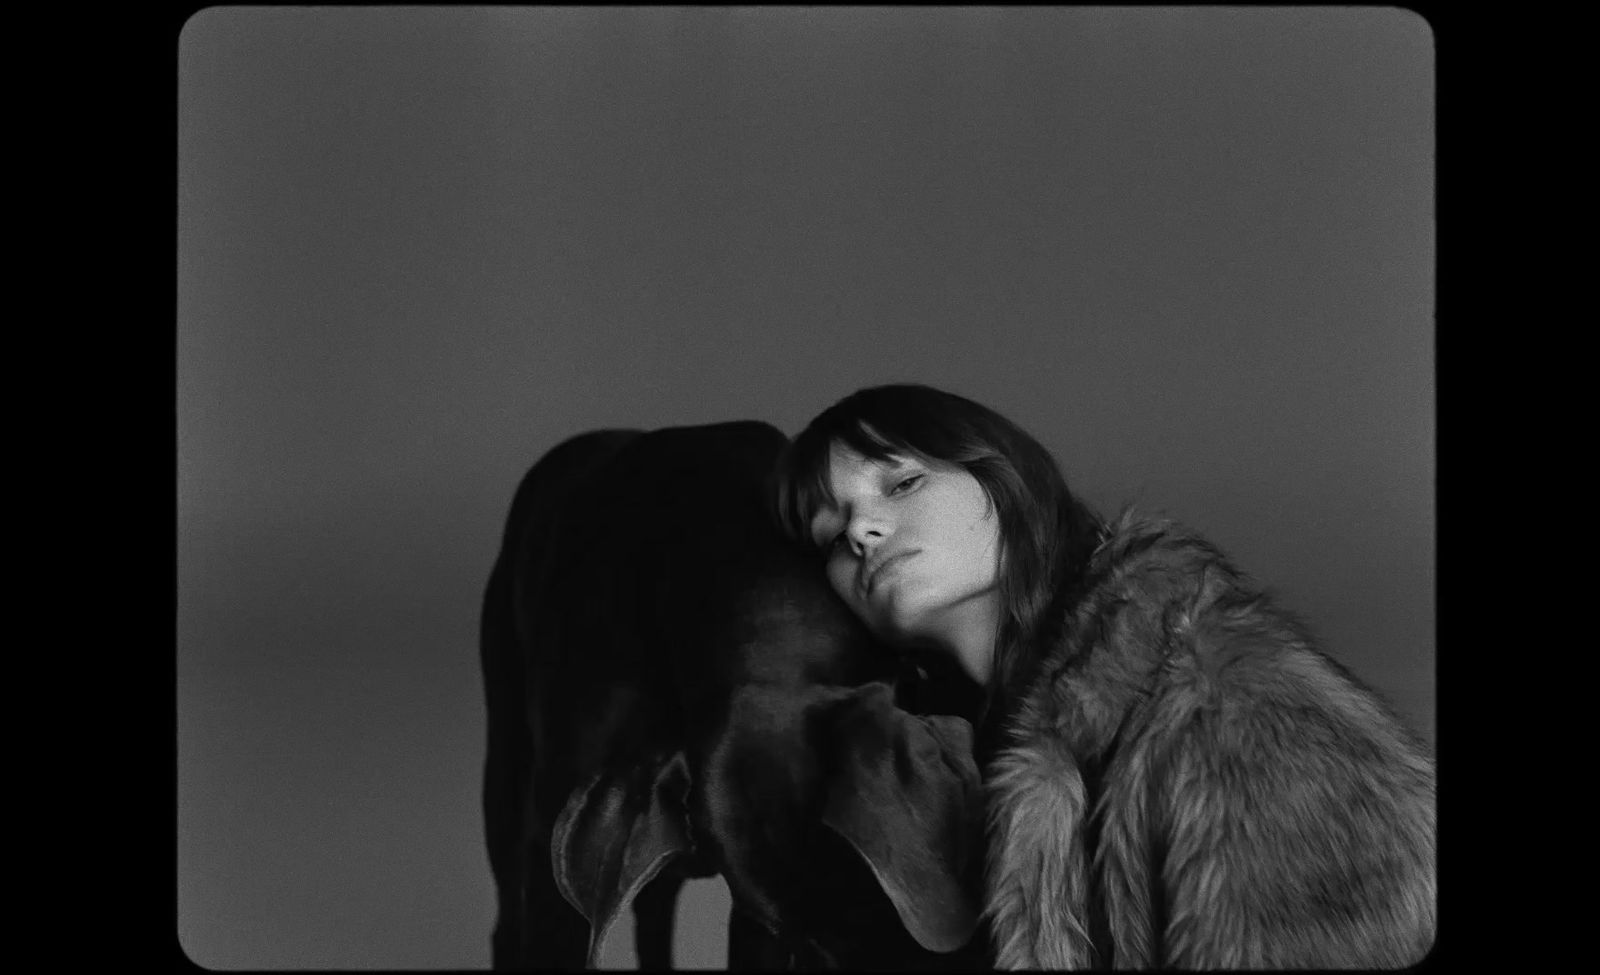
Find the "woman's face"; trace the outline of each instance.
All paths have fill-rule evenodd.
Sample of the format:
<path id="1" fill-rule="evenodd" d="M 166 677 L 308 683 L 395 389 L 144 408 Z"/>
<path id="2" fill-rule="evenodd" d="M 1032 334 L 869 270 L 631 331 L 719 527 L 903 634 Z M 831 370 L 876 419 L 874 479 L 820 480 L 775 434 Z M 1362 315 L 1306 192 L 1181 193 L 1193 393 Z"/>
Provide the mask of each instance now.
<path id="1" fill-rule="evenodd" d="M 836 442 L 830 450 L 830 483 L 837 505 L 820 509 L 810 524 L 813 539 L 826 554 L 826 574 L 833 588 L 879 637 L 899 645 L 933 644 L 955 653 L 975 676 L 986 674 L 998 619 L 999 523 L 978 480 L 957 465 L 932 464 L 909 457 L 873 461 Z"/>

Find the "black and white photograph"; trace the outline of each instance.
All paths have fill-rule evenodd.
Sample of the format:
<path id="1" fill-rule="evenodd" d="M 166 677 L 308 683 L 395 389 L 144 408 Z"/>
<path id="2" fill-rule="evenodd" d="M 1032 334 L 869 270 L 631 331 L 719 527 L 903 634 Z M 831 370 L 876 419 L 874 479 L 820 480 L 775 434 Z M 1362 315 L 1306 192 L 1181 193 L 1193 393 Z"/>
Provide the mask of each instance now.
<path id="1" fill-rule="evenodd" d="M 212 970 L 312 970 L 1406 968 L 1436 949 L 1436 58 L 1434 29 L 1418 12 L 1386 6 L 210 6 L 190 16 L 176 38 L 176 938 L 190 962 Z"/>

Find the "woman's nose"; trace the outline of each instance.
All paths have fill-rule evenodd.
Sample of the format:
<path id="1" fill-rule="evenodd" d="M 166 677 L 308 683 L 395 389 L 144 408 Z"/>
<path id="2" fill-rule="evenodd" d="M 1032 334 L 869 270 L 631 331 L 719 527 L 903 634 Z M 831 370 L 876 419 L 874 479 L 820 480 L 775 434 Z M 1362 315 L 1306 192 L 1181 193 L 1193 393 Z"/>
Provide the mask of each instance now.
<path id="1" fill-rule="evenodd" d="M 860 519 L 851 525 L 848 534 L 854 555 L 863 556 L 882 542 L 887 535 L 887 526 L 881 523 L 865 519 Z"/>

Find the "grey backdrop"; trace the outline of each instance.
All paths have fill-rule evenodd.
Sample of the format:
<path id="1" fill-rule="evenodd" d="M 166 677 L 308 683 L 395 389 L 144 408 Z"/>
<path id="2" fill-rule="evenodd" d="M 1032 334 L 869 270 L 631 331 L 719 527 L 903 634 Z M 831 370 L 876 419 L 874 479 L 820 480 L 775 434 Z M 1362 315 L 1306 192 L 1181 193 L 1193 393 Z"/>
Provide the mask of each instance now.
<path id="1" fill-rule="evenodd" d="M 916 379 L 996 406 L 1056 450 L 1071 483 L 1105 511 L 1129 499 L 1195 523 L 1311 620 L 1332 650 L 1432 736 L 1434 710 L 1434 51 L 1427 23 L 1397 8 L 1080 9 L 232 8 L 202 10 L 179 36 L 178 601 L 178 937 L 193 959 L 212 968 L 422 968 L 486 966 L 493 902 L 477 800 L 484 727 L 475 645 L 478 605 L 513 488 L 526 467 L 560 439 L 584 429 L 765 418 L 792 434 L 816 411 L 863 384 Z M 688 963 L 721 964 L 726 888 L 701 882 L 680 921 Z M 626 928 L 607 958 L 627 964 Z"/>

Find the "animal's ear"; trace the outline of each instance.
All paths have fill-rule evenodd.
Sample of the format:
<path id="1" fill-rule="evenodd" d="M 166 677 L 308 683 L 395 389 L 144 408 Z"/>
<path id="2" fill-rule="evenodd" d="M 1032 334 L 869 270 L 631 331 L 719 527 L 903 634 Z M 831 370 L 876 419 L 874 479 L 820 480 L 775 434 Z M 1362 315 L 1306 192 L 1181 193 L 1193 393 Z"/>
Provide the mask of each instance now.
<path id="1" fill-rule="evenodd" d="M 873 682 L 827 710 L 838 763 L 828 785 L 822 821 L 846 839 L 868 863 L 911 936 L 928 951 L 951 952 L 968 943 L 977 926 L 978 906 L 965 883 L 981 850 L 982 800 L 979 775 L 972 751 L 972 728 L 965 719 L 949 716 L 917 716 L 895 707 L 890 687 Z"/>
<path id="2" fill-rule="evenodd" d="M 618 915 L 675 855 L 693 851 L 686 809 L 689 775 L 682 751 L 621 767 L 607 768 L 572 792 L 553 828 L 551 851 L 555 880 L 563 896 L 589 920 L 591 933 L 586 966 L 597 968 L 599 948 Z"/>

